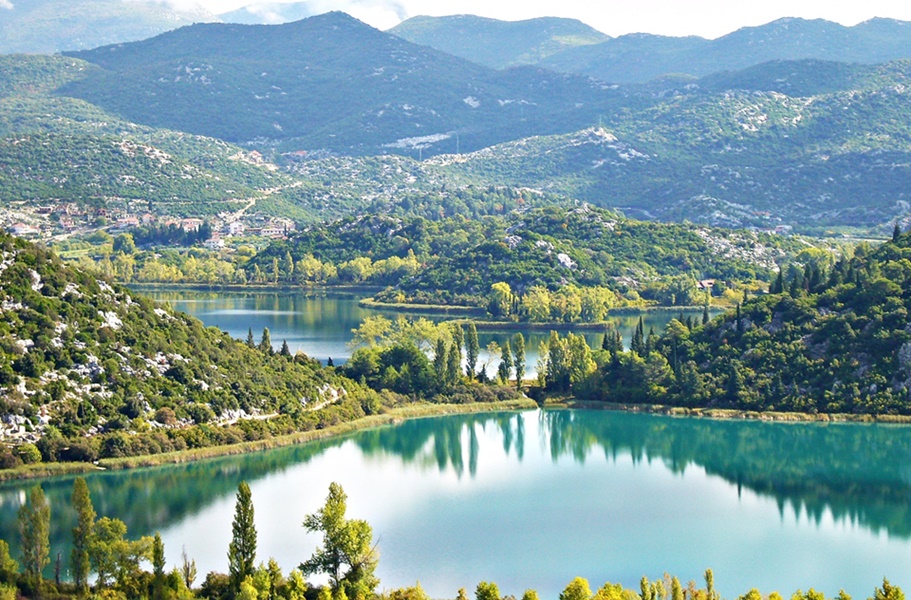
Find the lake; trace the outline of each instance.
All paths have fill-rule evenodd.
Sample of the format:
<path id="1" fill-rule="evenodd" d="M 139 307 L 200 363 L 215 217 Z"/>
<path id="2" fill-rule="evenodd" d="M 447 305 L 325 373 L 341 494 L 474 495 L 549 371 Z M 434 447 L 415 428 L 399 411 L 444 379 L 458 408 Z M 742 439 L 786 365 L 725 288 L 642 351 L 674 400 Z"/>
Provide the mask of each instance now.
<path id="1" fill-rule="evenodd" d="M 185 290 L 171 291 L 143 291 L 144 294 L 200 319 L 207 325 L 218 327 L 238 339 L 245 339 L 251 328 L 258 343 L 264 328 L 269 328 L 273 346 L 278 350 L 286 340 L 292 353 L 299 351 L 325 362 L 330 356 L 336 364 L 341 364 L 350 356 L 353 349 L 349 345 L 353 332 L 367 316 L 381 314 L 394 320 L 399 313 L 382 312 L 361 307 L 357 296 L 326 292 L 309 293 L 295 292 L 206 292 Z M 526 339 L 527 359 L 526 377 L 534 378 L 539 344 L 548 338 L 548 330 L 528 330 L 522 332 Z M 499 356 L 491 358 L 484 349 L 491 340 L 503 345 L 516 331 L 479 331 L 479 342 L 482 349 L 479 365 L 489 361 L 488 372 L 494 374 Z M 679 312 L 651 311 L 643 313 L 645 332 L 652 328 L 659 334 L 671 319 L 678 316 Z M 639 315 L 610 316 L 624 337 L 624 343 L 628 345 Z M 597 348 L 603 336 L 600 332 L 582 331 L 590 345 Z M 690 310 L 683 313 L 701 322 L 702 310 Z M 425 316 L 435 321 L 445 320 L 451 317 L 402 314 L 412 317 Z"/>
<path id="2" fill-rule="evenodd" d="M 911 428 L 887 425 L 780 423 L 691 419 L 600 411 L 550 410 L 428 418 L 361 432 L 342 438 L 247 455 L 137 471 L 96 473 L 87 477 L 97 513 L 126 520 L 133 536 L 161 531 L 169 564 L 177 564 L 183 546 L 199 567 L 198 585 L 209 570 L 225 571 L 236 487 L 241 480 L 249 481 L 255 506 L 259 561 L 274 556 L 286 571 L 309 557 L 320 540 L 300 527 L 306 515 L 322 507 L 330 482 L 338 481 L 349 495 L 348 516 L 370 521 L 380 548 L 380 590 L 413 584 L 417 579 L 433 598 L 453 598 L 461 586 L 472 592 L 479 580 L 495 581 L 503 594 L 521 595 L 526 588 L 537 588 L 544 600 L 554 600 L 574 576 L 587 577 L 594 588 L 609 580 L 637 589 L 642 574 L 654 580 L 666 572 L 701 582 L 704 568 L 713 568 L 717 590 L 731 600 L 755 585 L 765 594 L 777 589 L 787 598 L 794 590 L 812 587 L 833 597 L 841 587 L 856 598 L 868 598 L 883 576 L 911 591 Z M 70 477 L 42 481 L 54 514 L 52 553 L 68 557 Z M 0 537 L 15 542 L 15 513 L 30 482 L 0 485 Z"/>

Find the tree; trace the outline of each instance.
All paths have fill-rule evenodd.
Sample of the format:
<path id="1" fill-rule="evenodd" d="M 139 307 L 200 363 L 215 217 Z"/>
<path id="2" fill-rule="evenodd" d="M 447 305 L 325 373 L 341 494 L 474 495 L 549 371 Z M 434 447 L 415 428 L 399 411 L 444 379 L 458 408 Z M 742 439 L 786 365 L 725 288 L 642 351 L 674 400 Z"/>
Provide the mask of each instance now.
<path id="1" fill-rule="evenodd" d="M 74 482 L 71 500 L 77 516 L 77 525 L 72 529 L 73 543 L 71 561 L 74 582 L 78 590 L 85 590 L 87 586 L 87 581 L 90 565 L 88 549 L 91 541 L 96 514 L 93 507 L 86 482 L 83 477 L 78 477 Z"/>
<path id="2" fill-rule="evenodd" d="M 27 502 L 21 506 L 18 512 L 18 523 L 20 535 L 24 574 L 28 582 L 38 589 L 41 583 L 41 571 L 49 562 L 49 550 L 50 509 L 41 486 L 37 485 L 30 490 Z"/>
<path id="3" fill-rule="evenodd" d="M 480 347 L 475 323 L 469 322 L 465 329 L 466 368 L 466 376 L 470 379 L 475 378 L 478 358 L 480 353 Z"/>
<path id="4" fill-rule="evenodd" d="M 507 340 L 502 348 L 501 359 L 498 368 L 498 377 L 501 382 L 505 384 L 508 383 L 512 368 L 512 352 L 509 340 Z"/>
<path id="5" fill-rule="evenodd" d="M 475 593 L 475 600 L 500 600 L 500 593 L 497 584 L 493 582 L 482 581 L 478 583 Z"/>
<path id="6" fill-rule="evenodd" d="M 905 596 L 902 590 L 898 587 L 890 584 L 891 583 L 884 577 L 882 587 L 874 589 L 874 595 L 873 600 L 905 600 Z"/>
<path id="7" fill-rule="evenodd" d="M 283 343 L 280 351 L 280 355 L 286 357 L 290 357 L 291 355 L 290 349 L 286 340 L 283 340 Z"/>
<path id="8" fill-rule="evenodd" d="M 454 342 L 449 348 L 446 357 L 446 374 L 445 381 L 448 388 L 458 383 L 461 377 L 461 353 L 458 345 Z"/>
<path id="9" fill-rule="evenodd" d="M 257 535 L 254 523 L 254 511 L 249 485 L 243 480 L 239 485 L 236 497 L 235 514 L 232 526 L 232 540 L 229 545 L 228 557 L 229 561 L 229 574 L 231 586 L 235 593 L 239 593 L 241 584 L 246 577 L 253 574 L 256 549 L 256 541 Z"/>
<path id="10" fill-rule="evenodd" d="M 268 354 L 272 354 L 273 352 L 270 332 L 268 328 L 264 328 L 259 346 L 259 349 L 263 352 Z"/>
<path id="11" fill-rule="evenodd" d="M 0 584 L 12 584 L 17 580 L 19 569 L 19 565 L 11 556 L 9 550 L 9 546 L 6 541 L 0 539 Z"/>
<path id="12" fill-rule="evenodd" d="M 153 540 L 152 547 L 153 583 L 153 599 L 160 600 L 164 597 L 163 586 L 164 588 L 164 569 L 166 564 L 165 559 L 164 546 L 160 533 L 156 532 Z"/>
<path id="13" fill-rule="evenodd" d="M 640 356 L 644 356 L 646 354 L 645 349 L 644 326 L 643 318 L 640 316 L 639 320 L 631 339 L 630 350 L 634 352 Z"/>
<path id="14" fill-rule="evenodd" d="M 577 577 L 559 594 L 559 600 L 589 600 L 592 595 L 588 581 L 581 577 Z"/>
<path id="15" fill-rule="evenodd" d="M 185 547 L 182 549 L 180 574 L 187 588 L 191 589 L 197 575 L 197 567 L 194 559 L 189 559 Z"/>
<path id="16" fill-rule="evenodd" d="M 892 240 L 893 242 L 897 242 L 902 232 L 901 233 L 901 228 L 898 222 L 896 222 L 896 223 L 893 230 L 892 236 Z"/>
<path id="17" fill-rule="evenodd" d="M 89 559 L 98 576 L 97 581 L 99 589 L 107 586 L 109 577 L 114 576 L 121 590 L 128 597 L 138 597 L 139 589 L 134 589 L 138 583 L 139 563 L 151 558 L 152 538 L 144 537 L 134 541 L 125 539 L 127 528 L 122 520 L 103 517 L 96 521 L 93 530 L 93 534 L 89 547 Z"/>
<path id="18" fill-rule="evenodd" d="M 363 600 L 371 595 L 379 582 L 374 573 L 378 563 L 378 553 L 372 544 L 373 532 L 369 524 L 363 520 L 346 519 L 347 497 L 340 485 L 334 482 L 329 486 L 329 493 L 324 506 L 315 513 L 308 515 L 303 523 L 308 532 L 323 532 L 323 544 L 300 568 L 304 574 L 327 573 L 334 597 L 343 596 L 352 599 Z"/>
<path id="19" fill-rule="evenodd" d="M 246 343 L 248 347 L 253 348 L 255 347 L 254 334 L 253 336 L 252 328 L 248 328 L 248 334 L 246 339 Z"/>
<path id="20" fill-rule="evenodd" d="M 446 380 L 447 350 L 446 340 L 442 336 L 437 339 L 434 352 L 433 365 L 434 373 L 438 382 L 443 386 Z"/>
<path id="21" fill-rule="evenodd" d="M 522 333 L 517 333 L 513 338 L 513 349 L 514 355 L 513 364 L 516 374 L 517 389 L 521 390 L 522 386 L 522 382 L 525 374 L 526 361 L 525 350 L 525 340 Z"/>

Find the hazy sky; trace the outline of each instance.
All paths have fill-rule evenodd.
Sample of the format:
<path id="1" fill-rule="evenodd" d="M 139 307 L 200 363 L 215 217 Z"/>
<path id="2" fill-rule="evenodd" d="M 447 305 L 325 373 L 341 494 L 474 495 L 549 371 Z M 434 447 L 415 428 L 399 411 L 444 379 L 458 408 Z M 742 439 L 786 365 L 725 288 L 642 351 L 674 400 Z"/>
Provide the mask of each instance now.
<path id="1" fill-rule="evenodd" d="M 644 32 L 668 35 L 700 35 L 704 37 L 718 37 L 744 26 L 760 25 L 785 16 L 826 19 L 850 25 L 878 16 L 911 21 L 911 2 L 905 0 L 591 0 L 306 0 L 312 15 L 333 10 L 342 10 L 380 29 L 388 29 L 406 18 L 419 15 L 473 14 L 507 20 L 517 20 L 543 16 L 556 16 L 578 19 L 605 33 L 613 36 L 634 32 Z M 164 0 L 177 4 L 187 5 L 195 2 L 215 13 L 227 12 L 251 3 L 255 0 Z"/>

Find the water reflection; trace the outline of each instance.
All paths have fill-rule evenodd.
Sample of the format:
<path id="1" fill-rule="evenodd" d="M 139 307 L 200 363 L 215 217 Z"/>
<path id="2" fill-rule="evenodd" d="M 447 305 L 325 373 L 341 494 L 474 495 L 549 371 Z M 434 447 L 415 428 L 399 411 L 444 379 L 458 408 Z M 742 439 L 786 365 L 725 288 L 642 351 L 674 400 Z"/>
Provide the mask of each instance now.
<path id="1" fill-rule="evenodd" d="M 736 513 L 765 498 L 775 505 L 782 537 L 809 522 L 819 531 L 830 521 L 907 542 L 911 535 L 911 428 L 885 425 L 845 424 L 794 424 L 675 418 L 601 411 L 548 410 L 538 412 L 451 416 L 413 420 L 336 439 L 241 456 L 136 471 L 96 473 L 86 477 L 98 515 L 115 516 L 127 522 L 131 535 L 149 534 L 195 520 L 218 505 L 231 504 L 238 481 L 310 481 L 319 464 L 354 449 L 360 458 L 353 480 L 389 480 L 391 489 L 372 489 L 370 502 L 404 511 L 397 501 L 384 502 L 383 495 L 409 494 L 410 510 L 423 514 L 437 502 L 456 493 L 484 500 L 466 501 L 458 507 L 468 524 L 486 518 L 506 518 L 515 505 L 533 506 L 547 495 L 565 494 L 567 516 L 578 512 L 578 525 L 563 525 L 558 533 L 574 544 L 588 535 L 605 536 L 604 532 L 594 532 L 588 515 L 603 515 L 606 508 L 597 502 L 619 502 L 635 524 L 645 490 L 657 485 L 653 500 L 685 521 L 687 510 L 700 510 L 698 503 L 729 503 L 727 491 L 710 498 L 669 497 L 676 485 L 693 479 L 694 474 L 720 478 L 731 492 Z M 68 557 L 69 532 L 75 522 L 69 503 L 73 478 L 59 478 L 41 482 L 53 509 L 52 549 Z M 0 485 L 0 537 L 15 543 L 16 512 L 30 483 Z M 423 515 L 444 521 L 421 524 L 418 536 L 442 527 L 452 514 Z M 629 479 L 634 474 L 635 487 L 608 485 L 614 478 Z M 596 480 L 609 487 L 595 494 L 590 488 Z M 666 537 L 665 532 L 621 534 Z M 317 500 L 325 493 L 321 485 L 312 493 Z M 383 546 L 395 544 L 395 537 L 387 535 Z M 743 525 L 712 523 L 712 527 L 737 527 Z M 328 465 L 334 478 L 341 466 Z M 217 560 L 223 560 L 224 548 L 217 548 Z M 509 500 L 499 499 L 509 486 Z M 285 520 L 287 516 L 276 514 L 269 519 Z M 674 522 L 673 528 L 690 526 Z M 662 473 L 670 473 L 670 485 Z"/>

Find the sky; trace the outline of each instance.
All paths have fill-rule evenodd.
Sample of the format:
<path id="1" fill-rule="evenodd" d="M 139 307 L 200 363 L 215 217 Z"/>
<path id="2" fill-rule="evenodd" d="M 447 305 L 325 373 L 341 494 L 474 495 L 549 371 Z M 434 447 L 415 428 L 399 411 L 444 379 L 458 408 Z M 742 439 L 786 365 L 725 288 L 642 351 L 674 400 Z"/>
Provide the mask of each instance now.
<path id="1" fill-rule="evenodd" d="M 518 20 L 544 16 L 575 18 L 611 36 L 640 32 L 675 36 L 692 35 L 715 38 L 745 26 L 756 26 L 784 17 L 822 18 L 846 25 L 853 25 L 876 16 L 911 21 L 911 3 L 904 0 L 677 0 L 306 0 L 309 14 L 318 14 L 332 10 L 341 10 L 375 27 L 385 30 L 410 17 L 421 15 L 441 16 L 456 14 L 471 14 L 505 20 Z M 251 3 L 252 0 L 163 0 L 174 4 L 187 6 L 195 3 L 216 14 L 231 11 Z"/>

